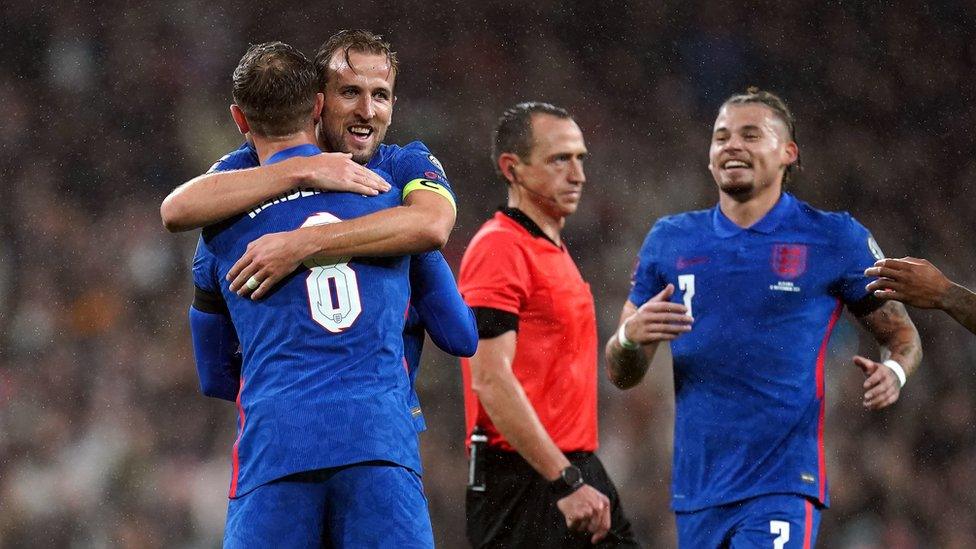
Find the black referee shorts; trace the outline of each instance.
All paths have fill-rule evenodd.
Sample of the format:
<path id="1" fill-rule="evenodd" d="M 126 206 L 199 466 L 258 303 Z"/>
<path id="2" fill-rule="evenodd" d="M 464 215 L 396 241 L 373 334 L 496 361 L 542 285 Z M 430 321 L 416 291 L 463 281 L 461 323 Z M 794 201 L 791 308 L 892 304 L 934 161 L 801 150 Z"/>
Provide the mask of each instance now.
<path id="1" fill-rule="evenodd" d="M 517 453 L 486 450 L 485 455 L 485 492 L 468 490 L 466 496 L 466 531 L 469 542 L 476 548 L 560 548 L 594 547 L 590 542 L 591 534 L 570 531 L 548 488 L 548 482 L 540 475 Z M 594 454 L 586 452 L 568 453 L 567 458 L 582 471 L 584 481 L 608 497 L 611 505 L 611 529 L 607 537 L 595 547 L 638 547 L 629 522 L 624 515 L 616 489 L 599 460 Z"/>

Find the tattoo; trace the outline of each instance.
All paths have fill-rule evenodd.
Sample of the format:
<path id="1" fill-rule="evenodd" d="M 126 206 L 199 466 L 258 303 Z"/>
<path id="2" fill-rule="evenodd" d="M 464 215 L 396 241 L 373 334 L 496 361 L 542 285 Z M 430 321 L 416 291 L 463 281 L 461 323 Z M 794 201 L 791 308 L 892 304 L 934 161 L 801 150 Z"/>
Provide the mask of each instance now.
<path id="1" fill-rule="evenodd" d="M 954 283 L 946 294 L 944 310 L 957 321 L 965 327 L 972 333 L 976 334 L 976 295 L 972 292 L 964 287 Z"/>
<path id="2" fill-rule="evenodd" d="M 858 319 L 862 324 L 874 337 L 881 347 L 881 361 L 891 358 L 899 362 L 908 375 L 916 369 L 922 358 L 921 342 L 918 333 L 903 304 L 895 301 L 890 301 L 881 307 Z"/>

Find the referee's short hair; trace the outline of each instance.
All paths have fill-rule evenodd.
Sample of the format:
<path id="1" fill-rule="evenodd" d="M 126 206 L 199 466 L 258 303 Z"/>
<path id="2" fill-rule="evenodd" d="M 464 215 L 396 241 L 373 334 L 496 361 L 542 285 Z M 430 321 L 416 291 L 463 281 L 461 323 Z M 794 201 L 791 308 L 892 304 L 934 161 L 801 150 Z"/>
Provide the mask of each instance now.
<path id="1" fill-rule="evenodd" d="M 315 66 L 304 54 L 290 45 L 280 42 L 268 42 L 250 46 L 233 73 L 233 100 L 243 112 L 251 131 L 265 137 L 277 137 L 286 136 L 300 131 L 308 120 L 314 107 L 318 90 Z"/>
<path id="2" fill-rule="evenodd" d="M 550 115 L 562 119 L 573 119 L 572 115 L 565 109 L 545 102 L 532 101 L 519 103 L 504 111 L 494 127 L 491 156 L 497 174 L 504 179 L 498 164 L 499 157 L 505 153 L 515 153 L 524 163 L 531 154 L 533 143 L 531 120 L 533 115 L 540 114 Z"/>

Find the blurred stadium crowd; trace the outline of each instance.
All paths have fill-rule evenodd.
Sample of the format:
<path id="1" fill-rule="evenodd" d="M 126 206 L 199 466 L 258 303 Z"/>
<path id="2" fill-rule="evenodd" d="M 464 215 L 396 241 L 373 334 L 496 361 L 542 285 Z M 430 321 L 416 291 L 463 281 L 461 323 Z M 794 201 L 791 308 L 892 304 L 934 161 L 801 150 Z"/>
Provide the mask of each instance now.
<path id="1" fill-rule="evenodd" d="M 172 3 L 75 2 L 54 7 L 7 1 L 0 8 L 4 60 L 0 67 L 0 205 L 0 547 L 211 547 L 220 543 L 236 414 L 233 406 L 198 394 L 185 316 L 192 292 L 188 266 L 198 233 L 166 235 L 158 217 L 159 202 L 174 186 L 202 172 L 240 140 L 229 117 L 230 74 L 248 43 L 280 39 L 311 53 L 332 31 L 350 27 L 370 28 L 390 38 L 402 59 L 391 143 L 423 139 L 442 161 L 460 199 L 459 223 L 445 253 L 455 269 L 468 238 L 506 195 L 488 160 L 489 131 L 501 109 L 519 100 L 544 99 L 574 111 L 591 151 L 583 203 L 563 234 L 595 294 L 602 340 L 611 334 L 627 291 L 634 255 L 651 223 L 664 214 L 712 206 L 717 194 L 706 169 L 708 140 L 716 109 L 725 97 L 753 84 L 782 94 L 796 114 L 804 170 L 791 190 L 820 208 L 849 210 L 871 230 L 888 256 L 925 256 L 962 284 L 976 286 L 976 157 L 976 47 L 973 3 L 949 0 L 926 6 L 898 2 L 882 9 L 805 0 L 777 3 L 587 2 L 571 8 L 553 0 L 437 6 L 425 1 L 332 6 L 271 0 L 247 12 L 226 3 L 185 0 Z M 849 320 L 836 329 L 829 357 L 827 444 L 833 506 L 824 516 L 820 546 L 849 548 L 976 547 L 976 340 L 945 315 L 915 311 L 926 357 L 895 407 L 872 415 L 860 407 L 861 373 L 849 360 L 857 352 L 876 354 Z M 623 394 L 601 379 L 601 451 L 639 536 L 648 547 L 673 547 L 674 527 L 668 504 L 673 401 L 668 363 L 663 360 L 641 386 Z M 432 519 L 440 547 L 463 547 L 464 455 L 459 365 L 455 361 L 431 350 L 421 372 L 420 391 L 430 429 L 422 436 Z"/>

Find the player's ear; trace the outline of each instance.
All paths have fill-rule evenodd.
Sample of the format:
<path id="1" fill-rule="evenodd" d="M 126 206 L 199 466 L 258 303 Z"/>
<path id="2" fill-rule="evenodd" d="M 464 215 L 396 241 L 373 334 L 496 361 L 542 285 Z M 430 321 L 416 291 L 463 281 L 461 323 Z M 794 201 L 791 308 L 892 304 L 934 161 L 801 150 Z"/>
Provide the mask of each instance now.
<path id="1" fill-rule="evenodd" d="M 312 113 L 312 117 L 317 124 L 321 115 L 324 104 L 324 93 L 317 93 L 316 95 L 315 102 Z"/>
<path id="2" fill-rule="evenodd" d="M 506 152 L 499 155 L 497 162 L 497 166 L 500 172 L 503 176 L 510 184 L 515 184 L 517 177 L 515 170 L 516 167 L 520 162 L 519 156 L 514 153 Z"/>
<path id="3" fill-rule="evenodd" d="M 797 142 L 791 141 L 786 144 L 785 149 L 785 165 L 790 165 L 796 162 L 799 156 L 799 152 Z"/>
<path id="4" fill-rule="evenodd" d="M 249 133 L 249 125 L 243 112 L 237 104 L 232 104 L 230 107 L 231 114 L 240 132 L 245 135 Z"/>

